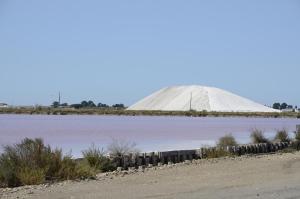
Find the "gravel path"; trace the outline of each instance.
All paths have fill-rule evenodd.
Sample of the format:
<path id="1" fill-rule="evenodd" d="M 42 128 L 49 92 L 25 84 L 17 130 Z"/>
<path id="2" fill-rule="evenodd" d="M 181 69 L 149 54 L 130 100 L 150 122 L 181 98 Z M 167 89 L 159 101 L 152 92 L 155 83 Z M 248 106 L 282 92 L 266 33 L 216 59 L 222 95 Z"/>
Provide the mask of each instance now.
<path id="1" fill-rule="evenodd" d="M 242 157 L 207 160 L 198 160 L 188 164 L 179 164 L 148 169 L 144 171 L 119 172 L 115 172 L 107 174 L 100 174 L 97 180 L 74 182 L 69 181 L 48 185 L 29 186 L 11 189 L 0 189 L 0 198 L 23 198 L 64 199 L 64 198 L 75 199 L 79 198 L 98 199 L 120 198 L 124 199 L 145 198 L 150 199 L 197 198 L 268 198 L 287 198 L 291 199 L 296 198 L 300 198 L 300 151 L 293 154 L 292 153 Z"/>

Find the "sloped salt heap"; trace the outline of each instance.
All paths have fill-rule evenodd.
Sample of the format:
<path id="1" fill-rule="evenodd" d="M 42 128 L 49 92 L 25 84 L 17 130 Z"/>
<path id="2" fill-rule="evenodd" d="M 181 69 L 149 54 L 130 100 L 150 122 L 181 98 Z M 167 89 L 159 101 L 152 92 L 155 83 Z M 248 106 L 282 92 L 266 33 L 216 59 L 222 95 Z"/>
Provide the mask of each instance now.
<path id="1" fill-rule="evenodd" d="M 278 112 L 278 110 L 273 109 L 257 103 L 224 90 L 212 87 L 208 87 L 202 86 L 195 85 L 191 86 L 176 86 L 164 88 L 154 93 L 131 106 L 126 110 L 150 110 L 173 111 L 187 111 L 191 110 L 201 111 L 206 110 L 206 111 L 229 112 Z"/>

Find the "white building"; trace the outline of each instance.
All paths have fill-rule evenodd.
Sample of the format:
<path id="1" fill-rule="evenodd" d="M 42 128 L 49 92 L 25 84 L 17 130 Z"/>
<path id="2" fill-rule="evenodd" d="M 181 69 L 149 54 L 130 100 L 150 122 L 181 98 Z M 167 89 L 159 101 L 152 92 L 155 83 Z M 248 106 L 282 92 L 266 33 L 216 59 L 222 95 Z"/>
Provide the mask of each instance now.
<path id="1" fill-rule="evenodd" d="M 0 108 L 7 108 L 8 106 L 9 105 L 5 103 L 1 103 L 0 101 Z"/>

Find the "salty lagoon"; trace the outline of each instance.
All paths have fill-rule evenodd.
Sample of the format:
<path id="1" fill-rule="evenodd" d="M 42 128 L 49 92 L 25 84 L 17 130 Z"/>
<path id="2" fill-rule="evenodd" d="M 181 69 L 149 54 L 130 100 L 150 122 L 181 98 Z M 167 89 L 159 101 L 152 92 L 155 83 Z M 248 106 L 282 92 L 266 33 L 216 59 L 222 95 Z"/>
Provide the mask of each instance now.
<path id="1" fill-rule="evenodd" d="M 34 138 L 39 137 L 43 138 L 46 143 L 54 147 L 61 147 L 66 153 L 71 151 L 73 156 L 77 157 L 81 157 L 81 151 L 87 148 L 93 143 L 98 146 L 105 148 L 113 139 L 128 140 L 126 141 L 136 142 L 138 148 L 142 151 L 153 151 L 179 149 L 189 149 L 198 148 L 204 145 L 214 145 L 218 138 L 226 134 L 231 133 L 241 143 L 246 143 L 250 141 L 249 137 L 251 129 L 256 128 L 263 130 L 267 137 L 272 137 L 276 130 L 284 128 L 288 130 L 291 135 L 296 128 L 296 124 L 300 124 L 300 119 L 290 118 L 257 118 L 235 117 L 201 117 L 147 116 L 110 116 L 88 115 L 22 115 L 4 114 L 0 116 L 0 145 L 12 144 L 17 142 L 26 137 Z"/>

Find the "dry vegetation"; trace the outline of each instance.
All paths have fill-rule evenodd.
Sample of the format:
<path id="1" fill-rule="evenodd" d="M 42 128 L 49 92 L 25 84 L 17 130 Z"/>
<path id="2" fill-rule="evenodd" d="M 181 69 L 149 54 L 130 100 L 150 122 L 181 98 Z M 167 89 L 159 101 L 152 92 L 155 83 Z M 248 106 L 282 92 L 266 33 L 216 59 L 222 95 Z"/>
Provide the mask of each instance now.
<path id="1" fill-rule="evenodd" d="M 122 140 L 113 140 L 107 149 L 110 154 L 110 157 L 106 156 L 103 149 L 100 149 L 93 145 L 88 149 L 82 152 L 83 158 L 79 160 L 75 160 L 69 155 L 63 155 L 61 149 L 51 149 L 50 145 L 45 145 L 42 139 L 30 139 L 26 138 L 17 144 L 4 147 L 4 151 L 0 156 L 0 187 L 12 187 L 26 185 L 39 184 L 51 181 L 82 179 L 90 178 L 91 179 L 95 178 L 97 173 L 111 171 L 115 170 L 123 156 L 126 155 L 139 152 L 137 151 L 135 143 Z M 230 134 L 220 138 L 218 142 L 217 147 L 208 149 L 206 152 L 206 158 L 216 158 L 228 156 L 232 156 L 234 155 L 225 150 L 225 147 L 230 146 L 237 146 L 238 144 L 234 137 Z M 288 132 L 284 129 L 278 131 L 274 139 L 274 143 L 279 141 L 283 142 L 292 141 L 292 144 L 290 148 L 285 149 L 285 152 L 292 152 L 300 149 L 300 131 L 295 132 L 295 139 L 288 138 Z M 269 143 L 272 142 L 264 136 L 262 131 L 254 128 L 251 134 L 252 143 Z"/>
<path id="2" fill-rule="evenodd" d="M 16 108 L 0 108 L 0 114 L 37 114 L 60 115 L 76 115 L 74 114 L 83 115 L 122 115 L 137 116 L 141 115 L 154 116 L 180 116 L 203 117 L 209 116 L 214 117 L 228 117 L 232 116 L 241 117 L 263 117 L 272 118 L 285 117 L 300 118 L 300 113 L 291 112 L 273 113 L 255 112 L 251 113 L 243 112 L 218 112 L 196 111 L 193 110 L 189 111 L 137 111 L 127 110 L 123 108 L 96 108 L 98 107 L 90 108 L 81 108 L 77 109 L 73 108 L 61 108 L 39 107 L 20 107 Z"/>
<path id="3" fill-rule="evenodd" d="M 253 144 L 264 143 L 269 143 L 270 141 L 264 136 L 263 131 L 255 128 L 256 129 L 253 129 L 250 136 Z"/>
<path id="4" fill-rule="evenodd" d="M 42 139 L 30 139 L 26 138 L 18 144 L 10 146 L 5 146 L 3 154 L 0 157 L 0 187 L 12 187 L 24 185 L 40 184 L 49 181 L 70 180 L 91 178 L 95 178 L 96 173 L 114 170 L 115 167 L 112 161 L 104 155 L 102 151 L 93 146 L 89 149 L 83 152 L 83 160 L 76 160 L 71 157 L 71 155 L 63 155 L 61 150 L 56 149 L 52 150 L 50 146 L 45 145 Z"/>
<path id="5" fill-rule="evenodd" d="M 230 134 L 226 135 L 225 136 L 220 138 L 217 144 L 218 147 L 223 147 L 232 146 L 236 146 L 238 145 L 234 137 Z"/>

